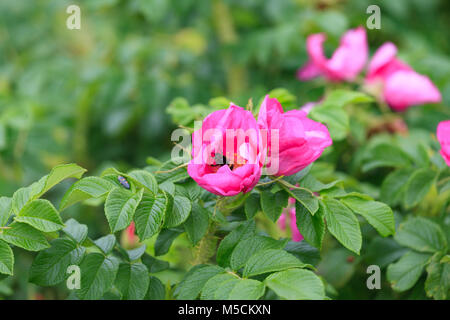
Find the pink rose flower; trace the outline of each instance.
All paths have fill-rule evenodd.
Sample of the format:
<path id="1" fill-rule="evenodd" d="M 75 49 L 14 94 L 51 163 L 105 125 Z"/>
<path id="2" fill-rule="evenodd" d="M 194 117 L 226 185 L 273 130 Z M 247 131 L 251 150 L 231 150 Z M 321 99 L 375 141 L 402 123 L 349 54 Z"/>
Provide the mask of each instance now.
<path id="1" fill-rule="evenodd" d="M 303 169 L 320 157 L 324 149 L 333 144 L 326 126 L 307 118 L 307 114 L 300 110 L 292 110 L 284 113 L 281 105 L 276 98 L 270 98 L 267 95 L 261 105 L 258 117 L 258 125 L 260 129 L 267 132 L 267 147 L 270 157 L 267 166 L 271 171 L 271 175 L 279 176 L 284 175 L 286 176 L 294 174 Z M 272 134 L 275 130 L 279 132 L 275 140 Z"/>
<path id="2" fill-rule="evenodd" d="M 396 111 L 403 111 L 413 105 L 417 105 L 427 103 L 435 103 L 441 101 L 441 95 L 439 91 L 429 78 L 414 71 L 410 66 L 396 58 L 397 49 L 394 44 L 387 42 L 380 47 L 375 53 L 370 62 L 368 68 L 368 73 L 366 77 L 366 85 L 370 88 L 375 88 L 381 85 L 382 97 L 391 108 Z"/>
<path id="3" fill-rule="evenodd" d="M 242 192 L 246 193 L 256 185 L 261 175 L 261 170 L 264 159 L 264 155 L 260 133 L 256 121 L 251 112 L 232 104 L 228 109 L 215 111 L 207 116 L 203 121 L 201 129 L 197 130 L 193 133 L 193 141 L 192 158 L 187 167 L 188 174 L 202 187 L 208 191 L 218 195 L 227 196 L 232 196 Z"/>
<path id="4" fill-rule="evenodd" d="M 441 148 L 440 153 L 448 166 L 450 166 L 450 120 L 446 120 L 439 123 L 437 129 L 437 138 L 441 146 Z"/>
<path id="5" fill-rule="evenodd" d="M 290 227 L 292 238 L 293 241 L 298 242 L 303 240 L 304 238 L 299 231 L 297 226 L 296 223 L 296 215 L 295 208 L 290 208 L 289 211 L 289 219 Z M 277 222 L 278 226 L 282 231 L 286 230 L 286 221 L 287 215 L 285 211 L 280 217 Z"/>
<path id="6" fill-rule="evenodd" d="M 307 39 L 307 50 L 309 57 L 309 61 L 301 68 L 297 71 L 297 77 L 303 81 L 322 75 L 331 81 L 353 81 L 366 64 L 368 56 L 368 49 L 366 31 L 362 26 L 357 28 L 349 30 L 342 36 L 339 47 L 335 51 L 330 59 L 325 56 L 323 48 L 323 44 L 327 37 L 322 33 L 310 35 Z"/>

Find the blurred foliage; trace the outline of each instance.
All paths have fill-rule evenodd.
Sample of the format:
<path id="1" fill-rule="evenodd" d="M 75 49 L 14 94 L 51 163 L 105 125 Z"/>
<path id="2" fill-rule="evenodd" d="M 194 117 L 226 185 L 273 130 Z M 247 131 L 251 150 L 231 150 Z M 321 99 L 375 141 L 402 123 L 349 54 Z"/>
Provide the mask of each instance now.
<path id="1" fill-rule="evenodd" d="M 379 4 L 382 16 L 381 30 L 367 30 L 371 52 L 385 41 L 393 41 L 399 48 L 399 56 L 421 73 L 427 74 L 438 87 L 443 95 L 443 104 L 412 108 L 403 115 L 406 123 L 426 136 L 434 132 L 438 121 L 450 118 L 450 44 L 447 39 L 450 26 L 450 2 L 443 0 L 398 0 L 394 1 L 350 0 L 244 0 L 80 0 L 76 1 L 56 0 L 15 1 L 0 1 L 0 194 L 10 196 L 18 188 L 38 179 L 57 164 L 75 162 L 97 174 L 112 163 L 123 169 L 144 165 L 146 157 L 168 158 L 171 149 L 170 134 L 175 127 L 168 114 L 173 104 L 197 105 L 195 118 L 204 116 L 204 105 L 220 108 L 224 100 L 210 101 L 212 97 L 225 97 L 244 107 L 251 97 L 256 105 L 263 95 L 276 88 L 285 88 L 294 95 L 285 95 L 284 107 L 293 108 L 321 98 L 325 90 L 323 79 L 302 83 L 295 79 L 295 70 L 307 60 L 305 45 L 306 35 L 318 32 L 327 32 L 326 50 L 332 53 L 345 29 L 365 24 L 367 5 Z M 380 183 L 381 175 L 360 172 L 362 150 L 351 159 L 357 146 L 366 143 L 361 127 L 370 116 L 357 110 L 351 111 L 359 121 L 351 122 L 351 132 L 357 141 L 342 141 L 334 145 L 335 152 L 325 156 L 341 171 L 351 172 L 366 183 L 360 186 L 371 195 L 370 183 Z M 19 276 L 0 282 L 0 296 L 19 298 L 60 297 L 54 288 L 40 291 Z M 88 224 L 94 238 L 109 231 L 99 208 L 76 206 L 63 213 L 64 220 L 73 216 Z M 81 7 L 81 30 L 66 29 L 67 5 L 76 3 Z M 358 277 L 340 291 L 340 298 L 354 298 L 359 286 L 365 285 Z M 31 257 L 20 250 L 16 263 L 17 274 L 24 274 L 31 264 Z M 343 281 L 366 270 L 345 266 Z M 59 200 L 65 189 L 59 187 L 48 196 Z M 333 260 L 345 259 L 345 249 L 340 249 Z M 170 256 L 174 261 L 182 265 L 180 257 Z M 390 292 L 383 292 L 378 297 L 390 297 Z M 173 101 L 179 95 L 187 100 Z M 343 283 L 333 283 L 340 288 Z M 182 113 L 178 117 L 188 117 Z"/>

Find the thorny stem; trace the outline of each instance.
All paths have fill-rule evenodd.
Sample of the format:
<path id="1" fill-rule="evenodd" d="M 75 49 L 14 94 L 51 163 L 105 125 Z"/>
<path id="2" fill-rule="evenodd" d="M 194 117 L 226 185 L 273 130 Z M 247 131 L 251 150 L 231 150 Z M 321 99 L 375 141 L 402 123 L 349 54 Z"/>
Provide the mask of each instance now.
<path id="1" fill-rule="evenodd" d="M 273 179 L 271 178 L 272 180 L 267 182 L 261 183 L 259 183 L 255 186 L 257 187 L 270 184 L 275 182 L 283 178 L 285 176 L 280 176 L 278 177 Z"/>
<path id="2" fill-rule="evenodd" d="M 297 186 L 295 186 L 284 180 L 280 179 L 281 180 L 277 180 L 277 182 L 285 187 L 287 187 L 293 189 L 299 189 L 304 190 L 310 193 L 311 193 L 311 195 L 315 196 L 313 192 L 310 190 L 309 189 Z"/>
<path id="3" fill-rule="evenodd" d="M 200 264 L 207 263 L 210 258 L 214 255 L 216 247 L 217 238 L 214 234 L 216 229 L 216 225 L 213 221 L 210 225 L 207 232 L 199 242 L 196 248 L 195 256 L 193 264 L 196 265 Z"/>
<path id="4" fill-rule="evenodd" d="M 189 166 L 188 165 L 188 163 L 185 163 L 181 165 L 173 168 L 169 170 L 161 171 L 155 171 L 156 174 L 167 173 L 175 171 L 181 168 Z"/>
<path id="5" fill-rule="evenodd" d="M 437 186 L 439 186 L 450 180 L 450 176 L 448 177 L 447 177 L 443 179 L 438 182 L 437 181 Z"/>

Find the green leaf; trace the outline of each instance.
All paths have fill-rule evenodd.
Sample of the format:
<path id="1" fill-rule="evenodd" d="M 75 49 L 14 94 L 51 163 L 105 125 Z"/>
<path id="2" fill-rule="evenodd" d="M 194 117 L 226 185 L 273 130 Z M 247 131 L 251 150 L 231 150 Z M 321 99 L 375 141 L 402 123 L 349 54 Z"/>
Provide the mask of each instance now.
<path id="1" fill-rule="evenodd" d="M 195 181 L 191 180 L 188 181 L 183 183 L 182 185 L 178 184 L 175 185 L 175 194 L 186 197 L 192 201 L 196 201 L 201 195 L 204 190 Z"/>
<path id="2" fill-rule="evenodd" d="M 209 223 L 209 214 L 207 210 L 202 207 L 197 203 L 192 203 L 192 211 L 190 215 L 183 225 L 187 233 L 189 239 L 193 245 L 196 245 L 203 237 L 206 233 L 208 229 Z"/>
<path id="3" fill-rule="evenodd" d="M 447 240 L 440 226 L 433 222 L 424 218 L 418 217 L 410 219 L 399 226 L 395 239 L 397 242 L 406 247 L 422 252 L 430 252 L 430 253 L 447 250 Z"/>
<path id="4" fill-rule="evenodd" d="M 6 226 L 7 223 L 11 214 L 12 198 L 4 197 L 0 197 L 0 227 L 5 226 Z"/>
<path id="5" fill-rule="evenodd" d="M 296 202 L 295 206 L 296 210 L 296 224 L 298 229 L 303 236 L 306 241 L 313 246 L 320 249 L 322 245 L 323 238 L 325 233 L 324 212 L 325 210 L 323 204 L 319 204 L 319 208 L 315 214 L 311 215 L 309 211 L 299 202 Z"/>
<path id="6" fill-rule="evenodd" d="M 258 211 L 261 211 L 260 202 L 260 198 L 259 194 L 255 193 L 251 193 L 249 197 L 246 200 L 244 207 L 245 212 L 247 219 L 251 219 L 256 215 Z"/>
<path id="7" fill-rule="evenodd" d="M 9 245 L 5 242 L 0 240 L 0 273 L 2 274 L 13 275 L 14 261 L 14 257 L 13 252 Z"/>
<path id="8" fill-rule="evenodd" d="M 134 261 L 139 259 L 143 256 L 146 251 L 146 245 L 144 244 L 139 247 L 131 250 L 128 250 L 127 252 L 129 260 L 130 261 Z"/>
<path id="9" fill-rule="evenodd" d="M 166 254 L 170 248 L 171 245 L 175 238 L 179 236 L 183 231 L 182 229 L 174 228 L 172 229 L 163 229 L 159 234 L 156 240 L 154 249 L 155 251 L 155 255 L 157 256 Z"/>
<path id="10" fill-rule="evenodd" d="M 42 179 L 37 182 L 35 182 L 29 186 L 18 189 L 13 195 L 12 200 L 12 213 L 17 215 L 25 204 L 32 200 L 36 199 L 44 187 L 44 182 Z"/>
<path id="11" fill-rule="evenodd" d="M 294 255 L 299 259 L 304 262 L 308 264 L 315 265 L 320 261 L 320 253 L 318 249 L 310 245 L 308 242 L 304 241 L 297 242 L 293 241 L 289 241 L 285 247 L 284 250 Z"/>
<path id="12" fill-rule="evenodd" d="M 22 222 L 28 224 L 37 229 L 43 232 L 53 232 L 62 229 L 64 225 L 57 211 L 53 206 L 48 200 L 41 199 L 37 199 L 27 203 L 21 210 L 18 215 L 14 219 L 15 221 Z"/>
<path id="13" fill-rule="evenodd" d="M 147 267 L 150 273 L 155 273 L 168 269 L 170 265 L 169 262 L 162 260 L 157 259 L 147 254 L 144 254 L 141 259 L 143 264 Z"/>
<path id="14" fill-rule="evenodd" d="M 326 124 L 330 134 L 331 138 L 335 141 L 343 140 L 347 136 L 349 129 L 349 118 L 345 110 L 333 107 L 327 106 L 319 106 L 314 107 L 311 111 L 309 115 L 310 118 L 319 122 Z"/>
<path id="15" fill-rule="evenodd" d="M 185 222 L 189 215 L 191 211 L 191 203 L 189 199 L 182 196 L 177 195 L 173 197 L 173 206 L 172 210 L 167 212 L 165 219 L 164 226 L 168 228 L 175 227 Z"/>
<path id="16" fill-rule="evenodd" d="M 265 288 L 264 284 L 259 281 L 248 279 L 241 279 L 228 273 L 218 274 L 207 281 L 202 291 L 201 299 L 206 300 L 257 300 L 264 294 Z"/>
<path id="17" fill-rule="evenodd" d="M 315 214 L 319 208 L 319 203 L 317 198 L 310 192 L 302 189 L 298 189 L 290 190 L 286 189 L 286 190 L 295 200 L 299 202 L 308 210 L 311 215 Z"/>
<path id="18" fill-rule="evenodd" d="M 391 283 L 393 289 L 400 292 L 405 291 L 411 288 L 416 283 L 420 276 L 426 264 L 428 263 L 431 256 L 430 254 L 414 252 L 415 251 L 410 251 L 403 256 L 399 261 L 393 264 L 389 265 L 387 272 L 387 278 Z"/>
<path id="19" fill-rule="evenodd" d="M 150 276 L 149 284 L 147 292 L 145 298 L 145 300 L 164 300 L 165 298 L 165 288 L 161 281 L 156 277 L 154 276 Z"/>
<path id="20" fill-rule="evenodd" d="M 433 170 L 427 168 L 423 168 L 417 170 L 412 174 L 407 182 L 405 187 L 404 204 L 405 208 L 411 208 L 419 204 L 429 191 L 432 186 L 435 182 L 437 175 Z"/>
<path id="21" fill-rule="evenodd" d="M 359 254 L 362 244 L 362 238 L 359 223 L 353 212 L 340 202 L 334 199 L 324 199 L 325 209 L 325 217 L 328 229 L 331 233 L 343 246 L 356 253 Z"/>
<path id="22" fill-rule="evenodd" d="M 59 165 L 53 168 L 49 174 L 45 177 L 45 181 L 44 186 L 40 193 L 40 196 L 46 192 L 54 186 L 60 182 L 68 178 L 73 178 L 80 179 L 81 177 L 87 170 L 81 167 L 76 164 L 62 164 L 64 165 Z"/>
<path id="23" fill-rule="evenodd" d="M 142 198 L 143 190 L 142 188 L 136 195 L 128 191 L 123 189 L 115 188 L 109 193 L 105 203 L 105 214 L 107 218 L 110 228 L 113 233 L 124 229 L 130 224 L 132 220 L 137 207 Z"/>
<path id="24" fill-rule="evenodd" d="M 316 179 L 313 175 L 309 174 L 305 176 L 305 177 L 301 182 L 301 186 L 314 192 L 318 192 L 320 191 L 329 189 L 335 186 L 336 184 L 341 183 L 341 180 L 336 180 L 330 183 L 326 184 L 323 183 Z"/>
<path id="25" fill-rule="evenodd" d="M 271 193 L 270 191 L 263 191 L 261 194 L 261 207 L 266 216 L 273 221 L 276 222 L 280 216 L 284 208 L 286 208 L 288 204 L 288 197 L 287 193 L 283 191 L 279 191 L 275 193 Z"/>
<path id="26" fill-rule="evenodd" d="M 61 211 L 70 206 L 78 202 L 86 200 L 92 198 L 100 198 L 106 195 L 114 188 L 114 184 L 111 182 L 109 180 L 93 176 L 84 178 L 74 183 L 67 191 L 63 197 L 60 203 L 60 209 Z"/>
<path id="27" fill-rule="evenodd" d="M 216 258 L 218 265 L 225 267 L 230 265 L 230 261 L 231 255 L 234 249 L 239 242 L 249 237 L 254 235 L 256 226 L 254 220 L 249 220 L 239 225 L 236 229 L 231 232 L 221 241 L 217 251 Z"/>
<path id="28" fill-rule="evenodd" d="M 88 233 L 88 229 L 86 225 L 80 223 L 74 219 L 70 219 L 65 223 L 66 227 L 63 230 L 64 234 L 65 233 L 74 240 L 78 243 L 80 243 L 80 244 L 84 242 L 86 238 Z"/>
<path id="29" fill-rule="evenodd" d="M 27 224 L 18 222 L 14 222 L 9 225 L 10 229 L 6 229 L 0 232 L 0 239 L 29 251 L 39 251 L 49 247 L 49 245 L 43 233 Z"/>
<path id="30" fill-rule="evenodd" d="M 177 300 L 193 300 L 197 298 L 204 286 L 207 281 L 211 278 L 220 273 L 222 273 L 225 271 L 221 267 L 213 265 L 197 265 L 192 268 L 189 271 L 184 277 L 182 281 L 178 284 L 174 292 L 174 296 L 175 296 Z"/>
<path id="31" fill-rule="evenodd" d="M 366 103 L 372 102 L 373 98 L 366 94 L 359 91 L 352 91 L 348 90 L 338 89 L 339 90 L 334 90 L 329 93 L 325 98 L 321 105 L 338 107 L 342 108 L 349 104 Z"/>
<path id="32" fill-rule="evenodd" d="M 436 253 L 432 258 L 430 263 L 427 267 L 427 271 L 428 275 L 425 284 L 425 290 L 428 297 L 432 297 L 437 300 L 447 300 L 450 289 L 450 261 L 445 262 L 441 261 L 442 255 L 441 253 Z"/>
<path id="33" fill-rule="evenodd" d="M 67 268 L 71 265 L 77 265 L 82 259 L 85 253 L 85 248 L 79 246 L 74 242 L 68 239 L 56 239 L 51 242 L 51 247 L 40 252 L 34 260 L 30 270 L 29 281 L 41 286 L 53 286 L 61 282 L 66 278 L 67 272 Z"/>
<path id="34" fill-rule="evenodd" d="M 301 269 L 291 269 L 279 272 L 278 272 L 271 275 L 265 279 L 264 283 L 278 295 L 282 298 L 290 300 L 321 300 L 325 298 L 325 294 L 323 282 L 312 271 Z"/>
<path id="35" fill-rule="evenodd" d="M 370 244 L 367 250 L 364 258 L 368 265 L 377 265 L 381 268 L 385 267 L 391 263 L 397 260 L 409 250 L 401 246 L 392 238 L 386 238 L 376 237 Z"/>
<path id="36" fill-rule="evenodd" d="M 158 192 L 158 185 L 156 180 L 154 176 L 149 172 L 145 170 L 133 170 L 126 175 L 126 177 L 133 181 L 139 188 L 144 188 L 153 193 L 153 194 L 157 194 Z"/>
<path id="37" fill-rule="evenodd" d="M 234 287 L 229 293 L 228 300 L 257 300 L 264 295 L 265 290 L 265 286 L 262 282 L 250 279 L 241 279 Z"/>
<path id="38" fill-rule="evenodd" d="M 163 224 L 165 214 L 168 203 L 168 199 L 164 192 L 160 191 L 155 196 L 147 192 L 144 192 L 142 199 L 137 208 L 134 217 L 137 233 L 141 241 L 150 238 L 160 230 Z"/>
<path id="39" fill-rule="evenodd" d="M 141 263 L 120 263 L 115 282 L 115 287 L 118 289 L 122 296 L 122 299 L 127 300 L 143 300 L 147 292 L 150 280 L 149 276 L 148 271 L 145 265 Z"/>
<path id="40" fill-rule="evenodd" d="M 261 274 L 275 272 L 297 267 L 298 268 L 303 268 L 308 266 L 299 260 L 294 256 L 283 250 L 279 249 L 267 249 L 258 252 L 250 257 L 245 266 L 243 273 L 243 277 L 249 277 Z"/>
<path id="41" fill-rule="evenodd" d="M 318 266 L 318 272 L 326 281 L 326 283 L 332 286 L 337 289 L 344 288 L 352 278 L 357 268 L 357 261 L 354 253 L 350 252 L 345 248 L 341 247 L 337 247 L 332 249 L 325 252 L 321 261 Z"/>
<path id="42" fill-rule="evenodd" d="M 281 241 L 270 238 L 270 237 L 255 235 L 255 236 L 247 238 L 239 242 L 234 249 L 231 255 L 230 261 L 230 265 L 233 270 L 238 270 L 243 267 L 251 256 L 262 250 L 269 249 L 282 249 L 286 244 L 288 240 L 281 240 Z"/>
<path id="43" fill-rule="evenodd" d="M 100 249 L 101 249 L 104 254 L 109 254 L 113 250 L 116 243 L 116 238 L 113 234 L 109 234 L 94 241 L 95 245 Z"/>
<path id="44" fill-rule="evenodd" d="M 239 278 L 229 273 L 222 273 L 214 276 L 207 281 L 203 288 L 201 292 L 201 300 L 226 300 L 229 294 L 234 287 L 239 281 Z"/>
<path id="45" fill-rule="evenodd" d="M 394 171 L 387 176 L 384 180 L 381 187 L 380 194 L 380 200 L 392 206 L 402 203 L 402 201 L 407 182 L 414 170 L 410 168 L 402 168 Z"/>
<path id="46" fill-rule="evenodd" d="M 98 253 L 89 253 L 83 260 L 80 266 L 81 280 L 80 288 L 76 291 L 79 298 L 83 300 L 93 300 L 101 298 L 113 285 L 118 269 L 119 263 L 117 259 L 113 257 L 108 257 Z"/>
<path id="47" fill-rule="evenodd" d="M 364 156 L 363 160 L 363 164 L 362 171 L 365 172 L 380 167 L 406 167 L 411 165 L 412 161 L 408 154 L 406 153 L 400 148 L 394 145 L 385 143 L 380 143 L 373 147 L 368 150 Z"/>
<path id="48" fill-rule="evenodd" d="M 377 201 L 369 200 L 354 196 L 346 196 L 340 200 L 353 211 L 358 214 L 362 215 L 384 238 L 395 233 L 395 224 L 394 215 L 391 208 L 385 204 Z"/>
<path id="49" fill-rule="evenodd" d="M 169 172 L 156 173 L 156 178 L 158 183 L 161 184 L 168 181 L 171 182 L 175 182 L 183 180 L 189 178 L 186 168 L 181 168 L 174 170 L 172 169 L 174 169 L 179 166 L 183 163 L 186 162 L 186 159 L 179 158 L 175 158 L 177 159 L 170 160 L 164 163 L 163 164 L 158 170 L 159 171 L 171 171 Z"/>

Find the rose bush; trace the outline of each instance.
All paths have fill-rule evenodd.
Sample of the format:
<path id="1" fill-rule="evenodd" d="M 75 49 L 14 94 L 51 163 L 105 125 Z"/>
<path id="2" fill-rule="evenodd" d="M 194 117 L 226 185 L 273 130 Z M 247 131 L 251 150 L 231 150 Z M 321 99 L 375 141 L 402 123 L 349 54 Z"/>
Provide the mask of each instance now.
<path id="1" fill-rule="evenodd" d="M 268 29 L 255 29 L 260 11 L 219 1 L 213 1 L 214 19 L 194 10 L 193 1 L 167 13 L 169 27 L 189 25 L 175 20 L 178 14 L 192 17 L 198 27 L 182 29 L 178 34 L 156 32 L 144 45 L 126 33 L 126 44 L 117 52 L 105 51 L 104 61 L 113 61 L 107 68 L 99 63 L 80 71 L 81 77 L 91 84 L 76 91 L 81 100 L 53 100 L 68 83 L 47 81 L 40 69 L 30 67 L 25 43 L 31 41 L 18 32 L 16 50 L 4 50 L 18 65 L 7 69 L 0 81 L 0 117 L 0 172 L 9 178 L 2 186 L 0 201 L 0 296 L 20 298 L 25 286 L 32 297 L 79 299 L 410 299 L 449 299 L 449 279 L 450 147 L 447 69 L 442 57 L 429 61 L 402 41 L 403 35 L 366 30 L 355 21 L 343 24 L 338 13 L 302 10 L 301 17 L 288 19 L 292 7 L 281 8 L 285 1 L 269 1 L 264 22 Z M 174 98 L 165 110 L 176 127 L 171 142 L 161 114 L 145 108 L 148 103 L 165 104 L 175 95 L 182 94 L 192 101 L 202 101 L 225 91 L 233 100 L 220 96 L 203 103 L 190 104 L 186 98 Z M 155 8 L 144 8 L 146 1 L 132 6 L 134 26 L 149 30 L 142 20 L 164 21 Z M 369 266 L 380 267 L 380 287 L 369 288 Z M 47 118 L 75 126 L 73 131 L 40 121 Z M 238 40 L 228 17 L 233 15 L 243 36 Z M 93 42 L 86 38 L 84 50 L 73 50 L 75 55 L 87 55 Z M 179 158 L 161 151 L 174 141 Z M 120 43 L 106 31 L 102 38 L 112 47 Z M 15 145 L 2 150 L 4 131 Z M 148 57 L 155 55 L 157 69 L 146 69 Z M 11 177 L 19 175 L 24 186 L 16 190 Z M 64 144 L 64 157 L 57 157 L 50 152 Z M 74 118 L 56 113 L 57 106 L 70 111 Z M 45 167 L 49 172 L 44 177 L 29 174 Z M 209 35 L 211 21 L 217 22 L 217 34 Z M 69 64 L 66 60 L 45 59 L 59 66 Z M 21 80 L 9 83 L 9 76 L 21 73 Z M 34 110 L 33 117 L 23 119 L 24 110 Z M 39 55 L 53 51 L 32 47 Z M 77 164 L 66 155 L 73 149 Z M 75 63 L 69 71 L 74 72 L 83 64 Z M 35 120 L 42 131 L 38 131 L 30 125 Z M 151 145 L 146 142 L 149 135 L 157 142 Z M 206 46 L 206 33 L 213 39 Z M 337 22 L 327 28 L 324 21 Z M 11 92 L 21 98 L 12 101 Z M 227 6 L 239 8 L 228 13 Z M 220 47 L 220 55 L 212 54 Z M 36 86 L 23 87 L 30 82 Z"/>

